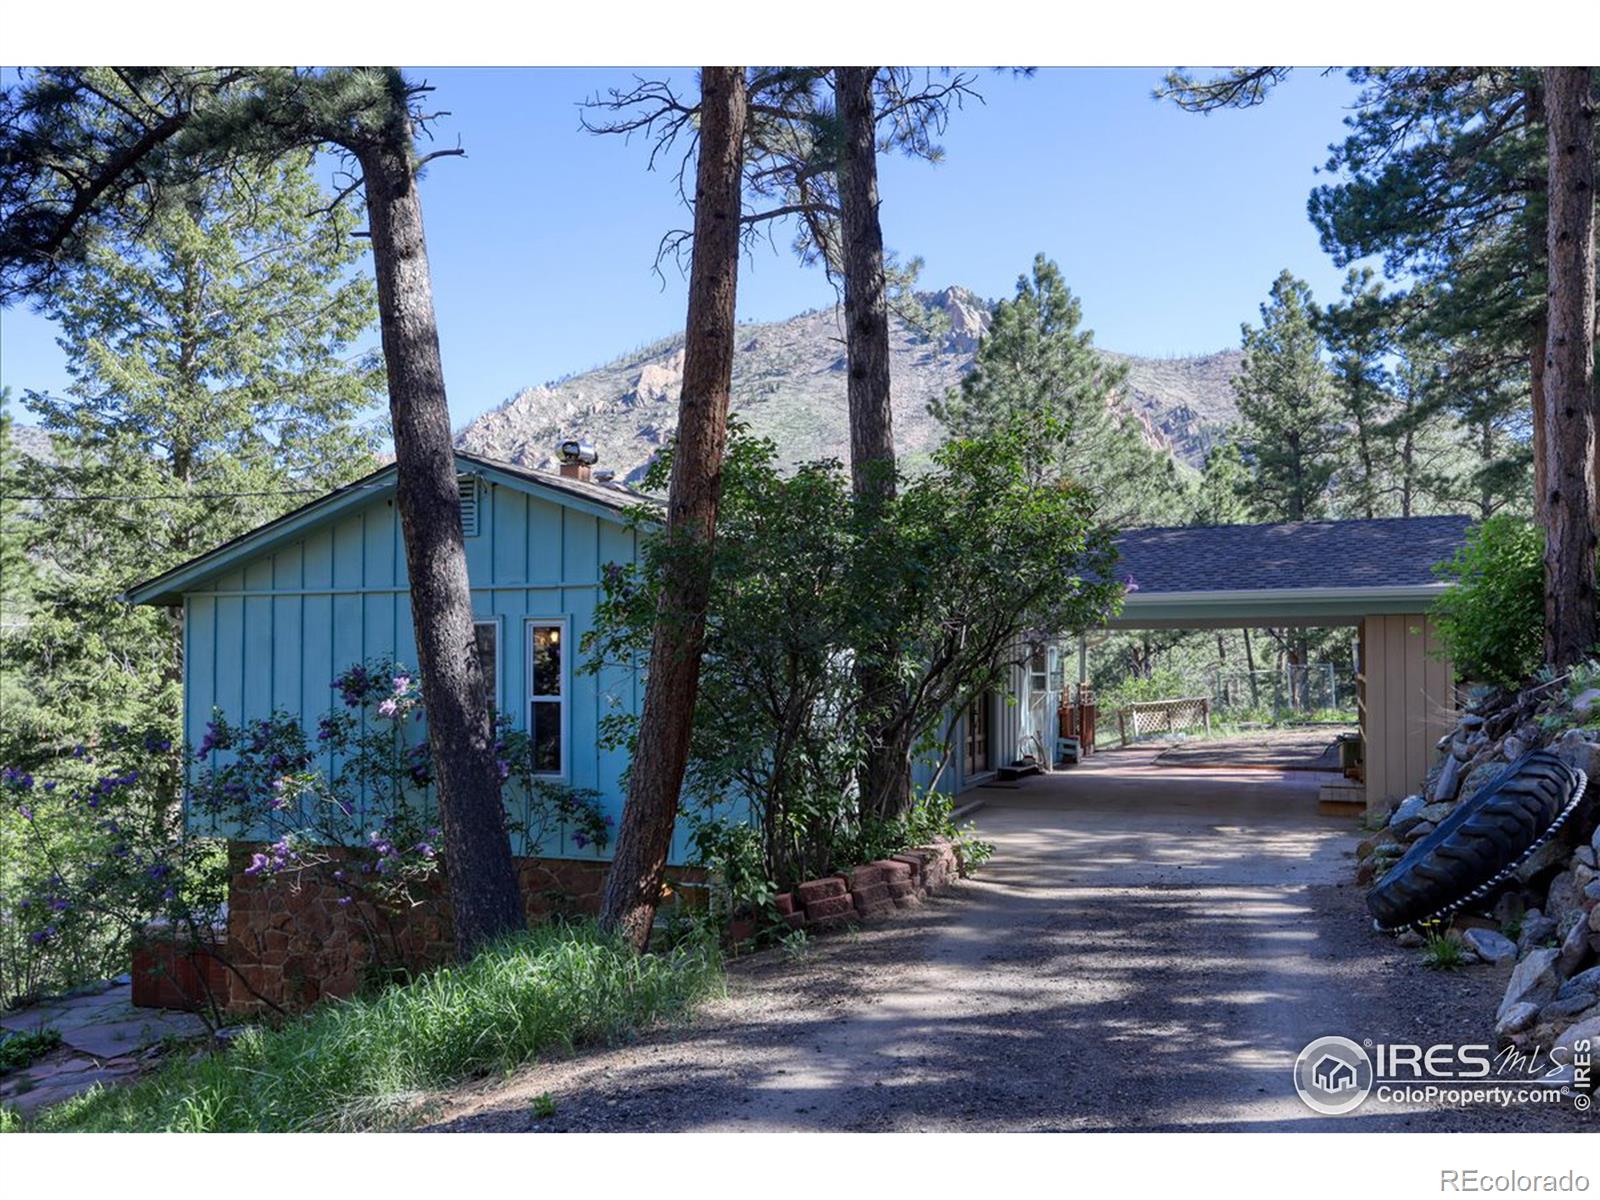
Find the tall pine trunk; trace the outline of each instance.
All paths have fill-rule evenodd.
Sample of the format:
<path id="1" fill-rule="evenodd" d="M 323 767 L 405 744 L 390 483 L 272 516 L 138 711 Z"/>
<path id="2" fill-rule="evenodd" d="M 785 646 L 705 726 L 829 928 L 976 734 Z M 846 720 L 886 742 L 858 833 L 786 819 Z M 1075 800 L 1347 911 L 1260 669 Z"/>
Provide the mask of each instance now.
<path id="1" fill-rule="evenodd" d="M 1591 654 L 1600 634 L 1597 623 L 1596 552 L 1600 510 L 1597 505 L 1594 355 L 1596 270 L 1594 136 L 1595 108 L 1591 67 L 1554 67 L 1544 70 L 1549 147 L 1548 336 L 1544 377 L 1547 505 L 1545 511 L 1546 663 L 1559 669 Z"/>
<path id="2" fill-rule="evenodd" d="M 660 895 L 688 756 L 698 686 L 731 386 L 741 206 L 741 184 L 747 105 L 743 68 L 704 67 L 700 76 L 702 89 L 692 257 L 678 428 L 669 487 L 666 537 L 686 543 L 670 561 L 659 600 L 640 725 L 630 773 L 627 800 L 602 903 L 601 924 L 622 932 L 638 949 L 646 947 Z"/>
<path id="3" fill-rule="evenodd" d="M 873 90 L 876 67 L 836 67 L 835 97 L 840 129 L 838 181 L 848 369 L 847 390 L 853 492 L 872 509 L 895 495 L 896 485 L 890 382 L 888 310 L 877 176 L 876 117 Z M 899 650 L 893 643 L 858 647 L 858 676 L 863 694 L 868 750 L 861 782 L 863 812 L 886 818 L 908 809 L 911 800 L 910 743 L 904 724 L 893 719 L 903 703 L 902 686 L 890 666 Z"/>
<path id="4" fill-rule="evenodd" d="M 419 197 L 411 161 L 411 134 L 408 123 L 396 117 L 388 130 L 358 151 L 364 173 L 396 458 L 397 501 L 405 547 L 414 631 L 435 776 L 457 950 L 464 957 L 489 939 L 523 927 L 525 922 L 507 831 L 483 676 L 476 650 L 455 464 Z"/>
<path id="5" fill-rule="evenodd" d="M 1530 374 L 1531 441 L 1535 521 L 1545 524 L 1548 495 L 1546 434 L 1545 430 L 1546 412 L 1544 386 L 1548 333 L 1548 301 L 1541 297 L 1530 317 L 1527 346 Z M 1543 221 L 1530 218 L 1527 224 L 1527 249 L 1530 260 L 1535 263 L 1547 263 L 1548 247 L 1548 213 Z M 1526 121 L 1535 133 L 1546 121 L 1543 87 L 1536 83 L 1525 90 Z M 1544 188 L 1544 180 L 1529 191 L 1526 203 L 1531 206 L 1537 203 Z"/>

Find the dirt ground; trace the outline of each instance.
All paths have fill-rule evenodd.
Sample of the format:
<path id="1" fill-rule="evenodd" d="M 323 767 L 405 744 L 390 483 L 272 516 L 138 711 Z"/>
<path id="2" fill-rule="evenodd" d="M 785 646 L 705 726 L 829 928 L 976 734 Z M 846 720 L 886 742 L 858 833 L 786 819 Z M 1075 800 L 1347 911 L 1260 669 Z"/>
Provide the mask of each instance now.
<path id="1" fill-rule="evenodd" d="M 1346 1117 L 1319 1117 L 1299 1102 L 1290 1077 L 1294 1058 L 1306 1043 L 1327 1033 L 1380 1042 L 1486 1042 L 1506 972 L 1485 966 L 1439 975 L 1371 929 L 1352 877 L 1356 824 L 1315 815 L 1316 773 L 1155 769 L 1153 751 L 1096 756 L 1085 767 L 989 793 L 977 823 L 998 854 L 977 878 L 871 929 L 817 939 L 801 958 L 772 950 L 732 964 L 727 993 L 687 1025 L 654 1031 L 630 1044 L 551 1062 L 439 1098 L 429 1129 L 486 1131 L 643 1130 L 1563 1130 L 1591 1127 L 1564 1105 L 1473 1110 L 1383 1107 L 1374 1098 Z M 536 1118 L 533 1101 L 548 1093 L 555 1116 Z"/>
<path id="2" fill-rule="evenodd" d="M 1177 742 L 1159 738 L 1165 747 L 1156 760 L 1160 767 L 1219 767 L 1242 766 L 1308 770 L 1339 770 L 1337 739 L 1340 734 L 1355 732 L 1355 727 L 1324 726 L 1258 730 L 1224 737 L 1195 738 Z"/>

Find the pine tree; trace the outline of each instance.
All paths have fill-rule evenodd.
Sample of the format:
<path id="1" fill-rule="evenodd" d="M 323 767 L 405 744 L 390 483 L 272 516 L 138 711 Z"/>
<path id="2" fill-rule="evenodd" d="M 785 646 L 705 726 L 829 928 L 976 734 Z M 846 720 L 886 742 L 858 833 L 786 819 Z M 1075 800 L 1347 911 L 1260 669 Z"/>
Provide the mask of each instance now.
<path id="1" fill-rule="evenodd" d="M 1381 255 L 1387 275 L 1427 291 L 1426 302 L 1407 307 L 1406 320 L 1416 333 L 1454 348 L 1447 379 L 1481 456 L 1487 448 L 1497 457 L 1478 466 L 1480 507 L 1503 506 L 1511 489 L 1530 496 L 1543 428 L 1541 405 L 1545 332 L 1546 214 L 1544 95 L 1539 71 L 1529 68 L 1356 68 L 1349 76 L 1362 90 L 1347 138 L 1332 148 L 1328 169 L 1344 178 L 1314 190 L 1308 208 L 1325 247 L 1341 265 Z M 1527 423 L 1531 412 L 1533 449 L 1494 432 Z"/>
<path id="2" fill-rule="evenodd" d="M 1250 509 L 1249 501 L 1250 477 L 1237 443 L 1230 439 L 1215 446 L 1207 456 L 1204 469 L 1195 494 L 1194 510 L 1190 523 L 1197 525 L 1228 525 L 1248 522 Z"/>
<path id="3" fill-rule="evenodd" d="M 656 614 L 642 713 L 630 771 L 627 800 L 602 903 L 601 924 L 620 930 L 641 951 L 648 943 L 671 843 L 690 747 L 712 577 L 711 552 L 715 539 L 726 438 L 734 348 L 744 134 L 748 110 L 743 67 L 705 67 L 702 71 L 701 115 L 695 199 L 695 229 L 681 398 L 668 495 L 666 534 L 675 543 Z"/>
<path id="4" fill-rule="evenodd" d="M 1261 327 L 1242 326 L 1244 364 L 1235 382 L 1242 421 L 1240 440 L 1243 457 L 1252 474 L 1253 512 L 1264 520 L 1295 521 L 1320 518 L 1327 509 L 1329 484 L 1341 464 L 1339 411 L 1314 320 L 1314 304 L 1309 287 L 1285 269 L 1272 285 L 1269 301 L 1261 306 Z"/>
<path id="5" fill-rule="evenodd" d="M 1370 518 L 1384 514 L 1386 492 L 1392 473 L 1392 444 L 1383 435 L 1386 423 L 1395 414 L 1388 361 L 1392 353 L 1393 305 L 1387 303 L 1371 268 L 1349 271 L 1342 290 L 1343 300 L 1322 311 L 1318 323 L 1330 352 L 1335 397 L 1350 432 L 1350 454 L 1334 485 L 1341 515 Z"/>
<path id="6" fill-rule="evenodd" d="M 1087 486 L 1108 523 L 1124 526 L 1181 518 L 1176 502 L 1183 489 L 1169 473 L 1171 458 L 1148 444 L 1138 422 L 1115 402 L 1127 374 L 1095 350 L 1092 331 L 1081 328 L 1081 304 L 1066 285 L 1058 265 L 1041 253 L 1035 259 L 1030 274 L 1019 277 L 1014 296 L 997 304 L 991 324 L 979 346 L 971 372 L 946 397 L 929 402 L 929 410 L 953 437 L 983 436 L 1004 429 L 1025 428 L 1034 438 L 1026 453 L 1040 478 L 1072 479 Z"/>
<path id="7" fill-rule="evenodd" d="M 1472 456 L 1463 452 L 1456 416 L 1451 410 L 1441 381 L 1446 350 L 1427 337 L 1411 337 L 1402 332 L 1396 348 L 1397 358 L 1393 370 L 1392 409 L 1387 420 L 1378 428 L 1378 437 L 1391 448 L 1391 460 L 1385 493 L 1385 513 L 1402 517 L 1471 510 L 1474 503 L 1467 497 L 1463 481 L 1471 475 Z"/>
<path id="8" fill-rule="evenodd" d="M 1597 105 L 1593 67 L 1548 67 L 1544 70 L 1549 140 L 1548 334 L 1543 395 L 1548 456 L 1545 555 L 1545 663 L 1564 670 L 1594 652 L 1600 640 L 1600 608 L 1596 588 L 1597 554 L 1600 550 L 1600 417 L 1595 389 L 1595 338 L 1597 277 L 1595 131 Z"/>
<path id="9" fill-rule="evenodd" d="M 148 210 L 152 194 L 194 178 L 322 148 L 342 155 L 355 178 L 336 200 L 363 192 L 375 275 L 396 467 L 396 501 L 406 553 L 411 608 L 449 878 L 456 947 L 463 954 L 525 924 L 502 802 L 482 669 L 474 648 L 473 616 L 452 441 L 417 176 L 431 159 L 463 152 L 458 148 L 419 153 L 417 141 L 435 115 L 422 106 L 429 88 L 411 82 L 396 68 L 287 69 L 57 68 L 28 73 L 21 84 L 0 92 L 0 296 L 36 295 L 63 263 L 82 256 L 96 220 L 124 201 Z"/>
<path id="10" fill-rule="evenodd" d="M 71 575 L 97 564 L 123 575 L 124 585 L 159 572 L 374 468 L 382 431 L 372 408 L 382 399 L 382 365 L 356 345 L 376 320 L 375 290 L 369 277 L 351 273 L 365 256 L 348 210 L 312 217 L 328 199 L 312 177 L 308 155 L 270 163 L 257 172 L 199 179 L 166 194 L 132 236 L 96 238 L 82 259 L 58 270 L 36 305 L 59 326 L 71 384 L 64 395 L 29 392 L 25 404 L 57 441 L 59 464 L 32 471 L 37 490 L 70 498 L 51 506 L 52 558 Z M 122 503 L 69 499 L 98 494 L 154 497 Z"/>
<path id="11" fill-rule="evenodd" d="M 111 220 L 80 258 L 62 265 L 36 302 L 57 324 L 71 382 L 64 394 L 29 392 L 25 402 L 54 442 L 49 460 L 27 460 L 13 472 L 20 492 L 41 498 L 26 525 L 26 552 L 34 578 L 30 618 L 10 640 L 11 668 L 26 680 L 27 705 L 6 707 L 0 731 L 16 756 L 86 739 L 100 722 L 176 726 L 182 638 L 166 614 L 121 603 L 126 588 L 374 468 L 379 439 L 370 408 L 381 397 L 382 369 L 354 348 L 376 317 L 372 282 L 350 271 L 363 255 L 343 212 L 328 225 L 307 215 L 328 202 L 302 155 L 255 171 L 187 183 L 167 192 L 144 220 Z"/>
<path id="12" fill-rule="evenodd" d="M 1544 83 L 1539 69 L 1528 67 L 1392 67 L 1351 69 L 1349 77 L 1361 90 L 1344 139 L 1330 148 L 1327 170 L 1337 179 L 1314 190 L 1307 207 L 1325 248 L 1341 266 L 1381 257 L 1386 275 L 1427 296 L 1405 312 L 1406 336 L 1427 336 L 1451 350 L 1441 382 L 1453 390 L 1452 408 L 1466 413 L 1474 455 L 1497 455 L 1477 465 L 1475 495 L 1479 508 L 1543 506 L 1543 381 L 1546 334 L 1546 149 Z M 1288 73 L 1286 67 L 1243 68 L 1203 81 L 1175 71 L 1158 94 L 1193 112 L 1255 105 Z M 1501 432 L 1519 427 L 1531 431 L 1508 438 Z"/>

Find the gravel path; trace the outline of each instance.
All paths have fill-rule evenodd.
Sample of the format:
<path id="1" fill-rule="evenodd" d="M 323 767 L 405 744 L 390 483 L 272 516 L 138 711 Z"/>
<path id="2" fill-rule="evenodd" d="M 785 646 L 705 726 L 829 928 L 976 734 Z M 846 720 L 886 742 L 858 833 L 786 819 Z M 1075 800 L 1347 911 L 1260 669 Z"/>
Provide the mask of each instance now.
<path id="1" fill-rule="evenodd" d="M 1149 759 L 1118 755 L 1121 761 L 992 793 L 978 821 L 1000 852 L 981 875 L 875 928 L 816 940 L 802 959 L 771 951 L 732 964 L 728 995 L 706 1007 L 693 1023 L 449 1094 L 434 1107 L 433 1129 L 486 1131 L 569 1130 L 1532 1130 L 1581 1128 L 1569 1108 L 1401 1111 L 1369 1101 L 1349 1117 L 1321 1118 L 1303 1106 L 1292 1088 L 1290 1065 L 1304 1044 L 1324 1034 L 1407 1042 L 1486 1041 L 1504 972 L 1486 967 L 1440 976 L 1370 929 L 1351 877 L 1354 824 L 1315 816 L 1316 779 L 1304 773 L 1184 771 L 1181 789 L 1151 773 Z M 535 1118 L 533 1099 L 548 1092 L 555 1116 Z"/>

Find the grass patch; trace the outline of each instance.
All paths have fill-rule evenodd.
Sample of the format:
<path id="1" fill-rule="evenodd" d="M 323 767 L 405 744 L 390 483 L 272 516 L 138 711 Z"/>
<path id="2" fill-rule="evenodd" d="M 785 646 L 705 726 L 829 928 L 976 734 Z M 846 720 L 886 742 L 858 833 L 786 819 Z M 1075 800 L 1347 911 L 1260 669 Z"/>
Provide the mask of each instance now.
<path id="1" fill-rule="evenodd" d="M 451 965 L 368 998 L 331 1003 L 277 1029 L 246 1030 L 227 1051 L 176 1064 L 132 1087 L 98 1088 L 46 1111 L 25 1127 L 41 1131 L 280 1131 L 372 1129 L 405 1125 L 430 1091 L 485 1074 L 510 1071 L 554 1050 L 618 1040 L 658 1020 L 683 1014 L 722 983 L 720 959 L 713 943 L 692 940 L 662 954 L 636 955 L 623 943 L 587 924 L 549 924 L 502 942 L 463 964 Z"/>
<path id="2" fill-rule="evenodd" d="M 1428 968 L 1438 970 L 1458 970 L 1465 965 L 1465 948 L 1462 942 L 1454 937 L 1437 933 L 1430 933 L 1427 937 L 1423 950 L 1423 965 Z"/>

